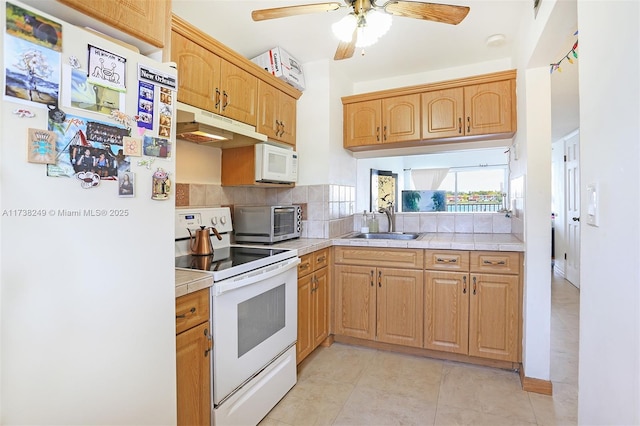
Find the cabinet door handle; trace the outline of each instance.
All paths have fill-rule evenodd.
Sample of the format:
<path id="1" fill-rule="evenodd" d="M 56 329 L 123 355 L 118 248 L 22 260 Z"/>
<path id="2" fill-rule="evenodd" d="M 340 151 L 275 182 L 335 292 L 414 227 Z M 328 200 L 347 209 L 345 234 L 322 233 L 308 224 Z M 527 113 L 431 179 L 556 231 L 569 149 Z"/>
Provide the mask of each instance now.
<path id="1" fill-rule="evenodd" d="M 381 287 L 382 287 L 381 278 L 381 271 L 378 271 L 378 286 Z"/>
<path id="2" fill-rule="evenodd" d="M 494 262 L 489 260 L 483 260 L 483 264 L 488 265 L 504 265 L 507 263 L 503 260 Z"/>
<path id="3" fill-rule="evenodd" d="M 380 134 L 379 136 L 380 131 L 380 127 L 378 126 L 376 129 L 376 141 L 380 141 Z"/>
<path id="4" fill-rule="evenodd" d="M 222 110 L 224 111 L 226 108 L 230 103 L 229 99 L 230 99 L 226 91 L 223 91 L 223 101 Z"/>
<path id="5" fill-rule="evenodd" d="M 186 318 L 187 314 L 186 313 L 184 314 L 176 315 L 176 319 L 179 319 Z M 194 307 L 193 307 L 188 311 L 192 314 L 194 314 L 196 312 L 196 308 Z"/>
<path id="6" fill-rule="evenodd" d="M 473 280 L 473 295 L 476 295 L 476 278 L 474 275 Z"/>
<path id="7" fill-rule="evenodd" d="M 462 132 L 462 119 L 463 118 L 459 117 L 459 126 L 458 126 L 459 128 L 458 129 L 460 135 Z"/>
<path id="8" fill-rule="evenodd" d="M 220 104 L 220 92 L 218 88 L 216 88 L 215 91 L 215 109 L 218 109 Z"/>
<path id="9" fill-rule="evenodd" d="M 463 276 L 463 294 L 466 294 L 467 292 L 467 283 L 466 276 Z"/>
<path id="10" fill-rule="evenodd" d="M 372 269 L 370 272 L 370 284 L 373 288 L 374 284 L 374 272 Z"/>
<path id="11" fill-rule="evenodd" d="M 467 120 L 467 133 L 470 133 L 470 118 L 468 115 Z"/>
<path id="12" fill-rule="evenodd" d="M 209 353 L 212 349 L 212 336 L 207 329 L 204 330 L 204 335 L 207 337 L 208 341 L 208 347 L 204 352 L 204 356 L 207 357 Z"/>
<path id="13" fill-rule="evenodd" d="M 385 142 L 387 139 L 387 126 L 384 126 L 383 131 L 383 138 Z"/>
<path id="14" fill-rule="evenodd" d="M 281 121 L 280 124 L 281 126 L 281 130 L 279 135 L 280 137 L 284 135 L 285 131 L 285 126 L 284 122 Z"/>

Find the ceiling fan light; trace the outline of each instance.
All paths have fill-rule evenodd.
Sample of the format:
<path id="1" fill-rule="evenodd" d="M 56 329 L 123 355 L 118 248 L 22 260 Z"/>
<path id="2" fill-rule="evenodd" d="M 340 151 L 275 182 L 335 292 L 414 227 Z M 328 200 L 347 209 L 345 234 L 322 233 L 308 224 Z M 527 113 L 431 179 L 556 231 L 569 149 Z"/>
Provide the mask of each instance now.
<path id="1" fill-rule="evenodd" d="M 365 26 L 363 27 L 361 26 L 357 28 L 357 32 L 356 47 L 361 48 L 367 47 L 375 44 L 378 40 L 378 38 L 373 31 L 370 30 L 369 26 Z"/>
<path id="2" fill-rule="evenodd" d="M 373 9 L 366 13 L 366 25 L 371 32 L 378 38 L 382 36 L 387 33 L 391 26 L 392 22 L 392 16 L 385 12 L 381 12 L 377 10 Z"/>
<path id="3" fill-rule="evenodd" d="M 357 17 L 353 14 L 348 14 L 339 21 L 332 25 L 332 31 L 339 40 L 343 42 L 350 42 L 352 39 L 354 31 L 357 25 Z"/>

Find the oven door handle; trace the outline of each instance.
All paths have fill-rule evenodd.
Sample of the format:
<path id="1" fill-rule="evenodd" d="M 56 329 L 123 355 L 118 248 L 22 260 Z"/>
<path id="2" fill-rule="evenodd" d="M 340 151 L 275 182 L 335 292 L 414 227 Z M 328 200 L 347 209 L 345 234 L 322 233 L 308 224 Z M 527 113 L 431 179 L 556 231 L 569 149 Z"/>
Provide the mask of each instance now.
<path id="1" fill-rule="evenodd" d="M 289 259 L 247 273 L 237 277 L 222 281 L 213 285 L 212 290 L 213 295 L 218 296 L 233 290 L 253 284 L 257 282 L 265 280 L 283 273 L 297 266 L 300 262 L 300 257 L 294 257 L 296 258 Z"/>

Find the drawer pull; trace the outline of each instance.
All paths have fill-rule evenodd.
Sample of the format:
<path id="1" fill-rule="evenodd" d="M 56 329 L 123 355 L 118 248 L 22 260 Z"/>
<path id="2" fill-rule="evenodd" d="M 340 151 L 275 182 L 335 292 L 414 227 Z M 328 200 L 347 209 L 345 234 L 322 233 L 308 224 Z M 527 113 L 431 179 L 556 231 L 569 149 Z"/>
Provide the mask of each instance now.
<path id="1" fill-rule="evenodd" d="M 310 264 L 308 263 L 303 263 L 305 264 L 300 264 L 299 269 L 305 270 L 309 268 L 310 266 Z"/>
<path id="2" fill-rule="evenodd" d="M 324 262 L 326 260 L 326 256 L 321 256 L 323 257 L 319 257 L 315 260 L 318 262 Z"/>
<path id="3" fill-rule="evenodd" d="M 187 316 L 186 312 L 185 314 L 176 315 L 176 319 L 186 318 L 186 314 Z M 193 307 L 188 311 L 192 314 L 194 314 L 196 312 L 196 308 L 194 307 Z"/>
<path id="4" fill-rule="evenodd" d="M 507 263 L 503 260 L 494 262 L 489 260 L 483 260 L 483 264 L 488 265 L 504 265 Z"/>
<path id="5" fill-rule="evenodd" d="M 454 258 L 450 259 L 438 258 L 435 260 L 439 263 L 457 263 L 457 259 Z"/>

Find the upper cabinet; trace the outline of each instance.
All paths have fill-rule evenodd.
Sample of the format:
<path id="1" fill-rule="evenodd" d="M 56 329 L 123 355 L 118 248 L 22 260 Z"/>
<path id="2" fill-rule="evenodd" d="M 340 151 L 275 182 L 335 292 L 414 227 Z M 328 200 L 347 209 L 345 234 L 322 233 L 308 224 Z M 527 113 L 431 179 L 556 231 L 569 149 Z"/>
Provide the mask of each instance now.
<path id="1" fill-rule="evenodd" d="M 364 101 L 345 105 L 344 110 L 344 147 L 355 147 L 380 144 L 416 141 L 420 140 L 420 94 L 386 98 L 379 100 Z"/>
<path id="2" fill-rule="evenodd" d="M 161 48 L 166 45 L 167 29 L 170 21 L 171 5 L 171 0 L 94 0 L 90 1 L 84 0 L 59 0 L 57 1 L 90 16 L 152 45 Z"/>
<path id="3" fill-rule="evenodd" d="M 416 146 L 424 144 L 511 138 L 516 130 L 516 113 L 515 70 L 462 79 L 351 96 L 342 98 L 344 109 L 344 147 L 353 151 L 391 147 L 383 144 L 392 144 L 396 147 Z"/>
<path id="4" fill-rule="evenodd" d="M 296 123 L 296 103 L 302 93 L 298 90 L 268 73 L 263 69 L 175 15 L 173 14 L 171 24 L 171 60 L 177 63 L 179 82 L 177 97 L 179 101 L 256 127 L 258 132 L 266 134 L 271 139 L 295 145 Z"/>
<path id="5" fill-rule="evenodd" d="M 510 80 L 504 80 L 495 82 L 427 92 L 422 94 L 422 139 L 428 139 L 499 134 L 507 134 L 512 131 L 514 124 L 514 119 L 512 115 L 513 93 L 512 87 L 516 84 Z"/>
<path id="6" fill-rule="evenodd" d="M 296 140 L 296 99 L 261 80 L 258 80 L 258 108 L 257 131 L 266 135 L 271 139 L 279 141 L 295 146 Z"/>
<path id="7" fill-rule="evenodd" d="M 178 97 L 179 101 L 255 126 L 257 115 L 257 78 L 226 60 L 172 30 L 171 45 L 171 59 L 176 62 L 179 76 Z"/>

